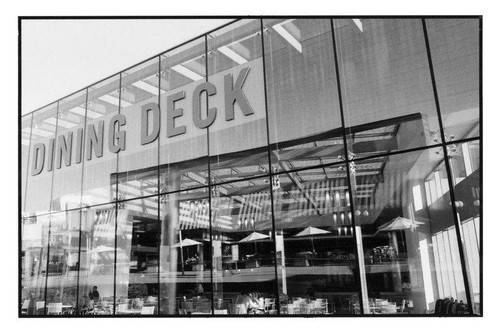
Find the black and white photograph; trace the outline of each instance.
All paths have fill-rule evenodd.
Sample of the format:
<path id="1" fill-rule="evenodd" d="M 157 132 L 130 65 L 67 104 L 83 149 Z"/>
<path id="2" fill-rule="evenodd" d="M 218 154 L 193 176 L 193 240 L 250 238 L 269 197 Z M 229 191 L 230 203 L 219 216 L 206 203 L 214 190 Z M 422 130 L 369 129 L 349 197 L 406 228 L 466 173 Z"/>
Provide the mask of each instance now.
<path id="1" fill-rule="evenodd" d="M 150 12 L 45 14 L 16 12 L 18 91 L 17 171 L 11 177 L 18 187 L 17 220 L 8 247 L 18 274 L 6 286 L 11 289 L 8 303 L 15 322 L 32 325 L 79 322 L 93 331 L 106 319 L 137 323 L 181 321 L 174 331 L 202 330 L 201 321 L 227 331 L 260 322 L 269 330 L 294 323 L 326 332 L 340 320 L 358 320 L 384 323 L 385 331 L 425 322 L 462 321 L 471 328 L 497 306 L 484 306 L 485 289 L 493 297 L 492 285 L 484 289 L 484 268 L 496 261 L 483 256 L 483 234 L 495 234 L 487 226 L 496 222 L 493 215 L 483 229 L 483 58 L 484 11 L 365 12 L 360 8 L 354 12 L 317 11 L 243 14 L 162 13 Z M 335 330 L 347 330 L 345 322 Z"/>

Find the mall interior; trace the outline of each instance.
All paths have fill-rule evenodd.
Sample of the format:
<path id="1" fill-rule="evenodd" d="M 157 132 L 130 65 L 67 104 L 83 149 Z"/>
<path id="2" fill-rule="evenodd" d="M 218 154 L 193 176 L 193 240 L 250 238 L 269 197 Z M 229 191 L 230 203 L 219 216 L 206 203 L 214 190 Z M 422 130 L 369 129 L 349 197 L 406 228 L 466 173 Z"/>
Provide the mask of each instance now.
<path id="1" fill-rule="evenodd" d="M 19 316 L 424 316 L 480 316 L 482 312 L 482 264 L 481 23 L 481 17 L 305 18 L 256 17 L 236 20 L 25 115 L 21 118 Z"/>

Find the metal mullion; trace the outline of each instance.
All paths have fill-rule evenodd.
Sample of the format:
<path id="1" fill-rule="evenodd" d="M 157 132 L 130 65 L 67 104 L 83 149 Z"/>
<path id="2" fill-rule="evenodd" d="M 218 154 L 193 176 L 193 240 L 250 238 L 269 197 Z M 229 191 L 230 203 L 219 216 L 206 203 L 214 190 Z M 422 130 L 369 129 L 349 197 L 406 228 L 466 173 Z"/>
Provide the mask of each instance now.
<path id="1" fill-rule="evenodd" d="M 118 211 L 119 207 L 118 200 L 118 180 L 119 158 L 119 151 L 116 157 L 116 173 L 117 175 L 115 181 L 116 186 L 115 193 L 115 198 L 114 202 L 115 208 L 115 226 L 114 237 L 115 235 L 114 244 L 114 254 L 113 287 L 113 315 L 116 315 L 116 277 L 117 255 L 117 241 L 118 219 Z M 118 114 L 120 114 L 121 106 L 121 95 L 122 89 L 121 85 L 122 83 L 122 73 L 120 73 L 119 81 Z"/>
<path id="2" fill-rule="evenodd" d="M 157 315 L 160 316 L 161 302 L 161 275 L 160 271 L 161 263 L 161 259 L 160 255 L 161 249 L 161 242 L 162 222 L 160 217 L 161 215 L 161 197 L 160 190 L 161 186 L 160 167 L 160 161 L 161 131 L 159 131 L 157 147 L 157 210 L 158 232 L 157 236 L 158 266 L 158 287 L 157 298 L 158 296 L 157 305 Z M 161 55 L 158 55 L 158 100 L 157 100 L 159 112 L 159 117 L 160 127 L 161 129 L 161 105 L 160 101 L 161 87 Z"/>
<path id="3" fill-rule="evenodd" d="M 47 299 L 48 281 L 49 265 L 50 247 L 51 225 L 53 215 L 52 208 L 52 200 L 53 192 L 54 178 L 55 166 L 54 166 L 56 151 L 55 152 L 58 128 L 59 110 L 59 102 L 58 100 L 56 110 L 56 127 L 54 135 L 53 151 L 53 155 L 48 157 L 52 159 L 52 174 L 49 204 L 49 225 L 47 247 L 47 256 L 45 284 L 44 295 L 44 315 L 48 314 L 47 313 Z M 49 141 L 50 143 L 50 138 Z"/>
<path id="4" fill-rule="evenodd" d="M 279 297 L 280 293 L 279 291 L 278 268 L 277 258 L 276 235 L 275 218 L 274 209 L 273 176 L 272 170 L 271 155 L 270 130 L 269 123 L 268 97 L 267 94 L 267 81 L 266 70 L 265 53 L 264 26 L 262 16 L 260 19 L 261 31 L 260 29 L 261 41 L 261 48 L 262 60 L 263 74 L 264 96 L 264 100 L 266 116 L 266 127 L 268 159 L 268 171 L 269 183 L 270 197 L 271 209 L 272 233 L 272 237 L 274 244 L 274 253 L 275 270 L 276 306 L 277 311 L 277 315 L 281 315 L 281 311 Z"/>
<path id="5" fill-rule="evenodd" d="M 76 303 L 76 316 L 80 315 L 79 314 L 79 299 L 80 279 L 81 257 L 82 219 L 83 209 L 82 210 L 83 204 L 83 191 L 84 175 L 85 149 L 86 127 L 87 118 L 88 100 L 88 87 L 86 90 L 85 108 L 84 125 L 83 127 L 81 156 L 82 166 L 81 178 L 80 199 L 80 210 L 79 233 L 78 256 L 78 258 L 77 286 Z"/>
<path id="6" fill-rule="evenodd" d="M 210 136 L 209 125 L 206 132 L 207 138 L 207 163 L 208 167 L 207 171 L 208 177 L 208 191 L 209 213 L 209 223 L 210 255 L 211 267 L 210 272 L 211 294 L 211 314 L 214 315 L 214 291 L 213 272 L 214 268 L 213 261 L 213 243 L 212 214 L 212 194 L 211 196 L 212 188 L 211 172 L 210 151 Z M 208 82 L 209 71 L 208 70 L 208 33 L 204 35 L 205 47 L 205 82 Z M 207 92 L 206 97 L 206 102 L 207 114 L 209 107 L 209 97 Z"/>
<path id="7" fill-rule="evenodd" d="M 470 314 L 473 314 L 473 306 L 471 298 L 469 281 L 467 273 L 466 260 L 462 240 L 462 233 L 460 223 L 458 220 L 458 213 L 455 204 L 455 200 L 454 187 L 448 153 L 447 148 L 447 143 L 445 138 L 444 129 L 437 87 L 433 65 L 427 29 L 425 19 L 422 18 L 421 21 L 423 30 L 429 69 L 437 114 L 440 130 L 444 159 L 447 173 L 447 177 L 452 210 L 453 214 L 453 219 L 455 226 L 456 234 L 461 265 L 465 291 Z"/>
<path id="8" fill-rule="evenodd" d="M 349 158 L 347 142 L 347 138 L 345 122 L 343 104 L 341 86 L 339 64 L 337 52 L 337 47 L 333 19 L 330 17 L 330 23 L 332 36 L 334 56 L 334 60 L 336 75 L 338 99 L 339 99 L 339 109 L 341 118 L 342 128 L 343 128 L 342 132 L 344 148 L 346 172 L 347 183 L 349 195 L 349 200 L 351 215 L 351 225 L 353 229 L 353 233 L 352 234 L 354 243 L 356 262 L 358 273 L 358 282 L 359 287 L 358 292 L 359 292 L 360 314 L 364 316 L 363 289 L 361 285 L 362 279 L 360 265 L 360 256 L 357 249 L 358 242 L 357 237 L 355 218 L 353 197 L 353 193 L 350 174 Z M 356 176 L 354 174 L 354 181 L 356 180 Z M 367 299 L 368 295 L 366 295 Z"/>

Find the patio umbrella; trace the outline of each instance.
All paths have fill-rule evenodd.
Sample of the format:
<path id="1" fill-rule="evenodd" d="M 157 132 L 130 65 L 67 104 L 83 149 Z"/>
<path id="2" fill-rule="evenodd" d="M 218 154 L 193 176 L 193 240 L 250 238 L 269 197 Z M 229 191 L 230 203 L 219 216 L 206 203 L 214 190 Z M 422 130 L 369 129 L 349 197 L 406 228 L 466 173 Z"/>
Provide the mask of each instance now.
<path id="1" fill-rule="evenodd" d="M 409 229 L 411 228 L 413 230 L 420 225 L 425 224 L 422 222 L 414 221 L 410 219 L 403 217 L 399 216 L 382 225 L 377 228 L 377 232 L 394 232 L 392 236 L 395 243 L 396 253 L 399 254 L 397 246 L 397 242 L 396 233 L 397 231 L 401 231 L 402 242 L 405 250 L 407 251 L 406 244 L 402 234 L 402 230 Z"/>
<path id="2" fill-rule="evenodd" d="M 315 235 L 332 233 L 329 231 L 325 230 L 314 227 L 309 226 L 295 235 L 294 237 L 298 237 L 309 236 L 311 240 L 312 247 L 312 251 L 313 253 L 315 252 L 313 238 L 312 236 Z"/>
<path id="3" fill-rule="evenodd" d="M 269 238 L 269 235 L 267 235 L 260 233 L 254 231 L 253 233 L 239 241 L 239 243 L 251 242 L 263 239 Z"/>
<path id="4" fill-rule="evenodd" d="M 184 247 L 198 245 L 202 244 L 203 243 L 187 238 L 184 239 L 178 243 L 177 243 L 171 246 L 173 247 Z"/>
<path id="5" fill-rule="evenodd" d="M 264 239 L 269 238 L 269 235 L 267 235 L 260 233 L 254 231 L 253 233 L 239 241 L 239 243 L 243 243 L 254 242 L 255 246 L 255 255 L 257 252 L 257 248 L 256 241 Z"/>
<path id="6" fill-rule="evenodd" d="M 410 219 L 398 216 L 390 221 L 382 225 L 377 228 L 377 232 L 382 231 L 391 231 L 402 230 L 411 228 L 415 228 L 419 225 L 425 224 L 423 222 L 413 221 Z"/>
<path id="7" fill-rule="evenodd" d="M 184 264 L 183 247 L 198 245 L 202 244 L 203 243 L 187 238 L 186 238 L 171 246 L 175 248 L 180 247 L 181 263 L 182 276 L 183 274 L 184 276 Z M 180 236 L 179 239 L 181 236 L 181 234 L 178 235 Z M 189 256 L 189 251 L 188 253 L 188 258 Z"/>

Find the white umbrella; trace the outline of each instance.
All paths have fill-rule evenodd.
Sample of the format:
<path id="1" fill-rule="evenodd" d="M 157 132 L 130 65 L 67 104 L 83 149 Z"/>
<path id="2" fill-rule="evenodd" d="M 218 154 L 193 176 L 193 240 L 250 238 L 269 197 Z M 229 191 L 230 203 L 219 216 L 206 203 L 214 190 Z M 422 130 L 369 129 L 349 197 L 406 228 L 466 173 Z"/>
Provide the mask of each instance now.
<path id="1" fill-rule="evenodd" d="M 397 244 L 396 231 L 400 230 L 399 231 L 412 228 L 412 231 L 419 225 L 421 225 L 425 223 L 412 220 L 404 217 L 399 216 L 382 225 L 377 228 L 377 233 L 382 231 L 385 232 L 395 232 L 391 235 Z M 404 248 L 407 252 L 406 244 L 401 231 L 401 235 Z M 400 253 L 397 248 L 397 245 L 395 245 L 396 253 Z"/>
<path id="2" fill-rule="evenodd" d="M 378 231 L 393 231 L 407 229 L 411 228 L 415 228 L 419 225 L 425 224 L 423 222 L 413 221 L 410 219 L 398 216 L 392 220 L 378 227 Z"/>
<path id="3" fill-rule="evenodd" d="M 182 271 L 182 275 L 184 275 L 184 264 L 183 247 L 198 245 L 202 244 L 203 243 L 187 238 L 184 239 L 179 242 L 171 246 L 174 248 L 180 247 L 181 263 Z M 181 238 L 181 234 L 179 232 L 179 238 Z M 188 254 L 189 256 L 189 251 Z"/>
<path id="4" fill-rule="evenodd" d="M 309 226 L 300 232 L 295 235 L 294 237 L 310 236 L 312 247 L 312 251 L 315 252 L 313 239 L 312 236 L 315 235 L 332 233 L 329 231 L 325 230 Z"/>
<path id="5" fill-rule="evenodd" d="M 255 255 L 257 252 L 257 248 L 256 241 L 264 239 L 269 238 L 269 235 L 267 235 L 260 233 L 254 231 L 254 232 L 250 234 L 250 235 L 239 241 L 239 243 L 254 242 L 255 246 Z"/>
<path id="6" fill-rule="evenodd" d="M 203 243 L 187 238 L 185 238 L 180 242 L 173 245 L 171 246 L 174 247 L 184 247 L 198 245 L 199 245 Z"/>
<path id="7" fill-rule="evenodd" d="M 260 233 L 254 231 L 253 233 L 243 239 L 238 242 L 240 243 L 251 242 L 263 239 L 269 238 L 269 235 L 267 235 Z"/>
<path id="8" fill-rule="evenodd" d="M 295 235 L 294 237 L 309 236 L 321 234 L 327 234 L 332 232 L 325 230 L 309 226 L 300 232 Z"/>

